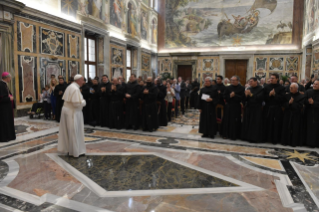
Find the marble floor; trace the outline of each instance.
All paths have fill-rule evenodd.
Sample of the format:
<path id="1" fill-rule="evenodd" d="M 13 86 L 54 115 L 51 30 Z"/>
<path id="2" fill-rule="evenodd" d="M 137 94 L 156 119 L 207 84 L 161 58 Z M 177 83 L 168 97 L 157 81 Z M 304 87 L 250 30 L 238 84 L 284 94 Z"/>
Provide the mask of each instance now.
<path id="1" fill-rule="evenodd" d="M 211 139 L 202 138 L 198 131 L 198 111 L 190 111 L 183 116 L 175 119 L 166 127 L 162 127 L 156 132 L 149 132 L 125 130 L 111 130 L 106 128 L 86 126 L 85 135 L 87 154 L 77 159 L 57 153 L 58 124 L 52 121 L 31 120 L 27 117 L 16 119 L 17 140 L 6 143 L 0 143 L 0 212 L 19 211 L 70 212 L 76 211 L 87 212 L 113 211 L 118 212 L 204 212 L 213 211 L 266 212 L 319 211 L 319 149 L 312 149 L 305 147 L 294 148 L 285 146 L 269 144 L 255 144 L 242 141 L 232 141 L 219 138 Z"/>

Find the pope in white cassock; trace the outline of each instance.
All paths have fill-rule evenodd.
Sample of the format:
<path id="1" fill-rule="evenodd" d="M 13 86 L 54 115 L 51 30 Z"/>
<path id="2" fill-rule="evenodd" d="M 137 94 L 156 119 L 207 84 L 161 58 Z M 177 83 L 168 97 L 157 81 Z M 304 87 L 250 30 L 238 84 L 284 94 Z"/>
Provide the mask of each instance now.
<path id="1" fill-rule="evenodd" d="M 74 157 L 78 157 L 81 155 L 86 153 L 86 148 L 84 138 L 84 124 L 82 108 L 86 106 L 86 102 L 83 97 L 80 91 L 80 87 L 84 84 L 84 79 L 82 75 L 76 75 L 72 84 L 68 86 L 62 98 L 64 100 L 64 104 L 62 110 L 60 124 L 59 128 L 58 145 L 58 151 L 64 153 L 68 153 Z"/>

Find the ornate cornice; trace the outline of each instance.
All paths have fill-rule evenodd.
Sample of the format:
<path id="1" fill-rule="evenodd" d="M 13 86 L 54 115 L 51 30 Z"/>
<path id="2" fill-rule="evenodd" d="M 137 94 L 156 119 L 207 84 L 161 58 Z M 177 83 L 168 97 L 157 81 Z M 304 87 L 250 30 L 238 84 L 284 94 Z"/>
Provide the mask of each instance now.
<path id="1" fill-rule="evenodd" d="M 19 12 L 23 9 L 25 8 L 25 4 L 22 3 L 15 0 L 1 0 L 0 3 L 0 5 L 3 5 L 3 9 L 6 11 L 13 13 Z"/>

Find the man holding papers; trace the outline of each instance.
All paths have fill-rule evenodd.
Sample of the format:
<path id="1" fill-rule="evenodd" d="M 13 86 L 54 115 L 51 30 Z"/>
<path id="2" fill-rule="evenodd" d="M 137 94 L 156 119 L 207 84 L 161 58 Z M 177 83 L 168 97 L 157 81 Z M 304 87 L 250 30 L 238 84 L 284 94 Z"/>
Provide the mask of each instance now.
<path id="1" fill-rule="evenodd" d="M 218 93 L 216 87 L 212 85 L 212 78 L 208 77 L 205 80 L 205 87 L 200 90 L 200 99 L 199 103 L 200 117 L 199 132 L 203 134 L 202 138 L 203 137 L 212 138 L 215 138 L 214 137 L 216 133 L 216 115 L 215 108 L 216 106 Z"/>

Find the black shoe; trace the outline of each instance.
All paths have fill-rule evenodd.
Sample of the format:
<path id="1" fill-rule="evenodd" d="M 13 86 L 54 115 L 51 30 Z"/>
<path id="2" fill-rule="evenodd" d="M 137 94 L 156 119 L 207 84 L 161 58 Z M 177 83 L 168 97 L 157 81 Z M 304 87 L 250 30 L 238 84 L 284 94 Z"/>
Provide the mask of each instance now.
<path id="1" fill-rule="evenodd" d="M 203 135 L 200 137 L 205 138 L 209 138 L 209 136 L 207 135 Z"/>

